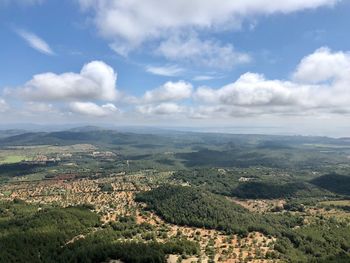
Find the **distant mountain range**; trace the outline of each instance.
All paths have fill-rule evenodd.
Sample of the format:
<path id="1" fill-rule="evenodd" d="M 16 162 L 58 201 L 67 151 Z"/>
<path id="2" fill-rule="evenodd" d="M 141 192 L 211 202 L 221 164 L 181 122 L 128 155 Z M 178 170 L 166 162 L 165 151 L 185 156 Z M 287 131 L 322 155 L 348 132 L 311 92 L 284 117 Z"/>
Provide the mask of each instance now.
<path id="1" fill-rule="evenodd" d="M 118 130 L 95 126 L 81 126 L 59 131 L 29 131 L 20 129 L 0 130 L 0 146 L 23 145 L 68 145 L 80 143 L 89 143 L 99 145 L 124 145 L 128 144 L 133 145 L 137 144 L 144 145 L 163 145 L 181 143 L 182 145 L 199 143 L 224 145 L 233 143 L 237 145 L 254 145 L 260 148 L 286 148 L 304 144 L 328 144 L 346 146 L 350 146 L 350 142 L 349 138 L 339 138 L 339 139 L 324 137 L 300 136 L 261 135 L 251 134 L 252 135 L 242 134 L 206 133 L 176 131 L 159 129 L 153 128 L 148 130 L 146 129 L 122 129 Z"/>

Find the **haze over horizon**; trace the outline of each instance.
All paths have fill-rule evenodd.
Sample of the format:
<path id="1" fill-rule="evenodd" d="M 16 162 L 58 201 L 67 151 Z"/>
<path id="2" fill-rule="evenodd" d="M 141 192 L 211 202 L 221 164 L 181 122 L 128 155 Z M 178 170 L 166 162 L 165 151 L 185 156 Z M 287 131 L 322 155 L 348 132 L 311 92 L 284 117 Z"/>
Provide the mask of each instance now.
<path id="1" fill-rule="evenodd" d="M 87 124 L 96 125 L 154 127 L 235 133 L 293 134 L 344 137 L 350 136 L 350 37 L 348 33 L 350 2 L 345 0 L 273 1 L 212 1 L 172 1 L 146 0 L 142 1 L 98 0 L 51 1 L 45 0 L 0 0 L 0 70 L 0 122 L 2 126 L 14 127 L 32 123 L 46 126 Z"/>
<path id="2" fill-rule="evenodd" d="M 350 263 L 350 0 L 0 0 L 0 137 L 0 263 L 64 263 L 68 262 L 101 263 L 205 263 L 272 263 L 279 262 Z"/>

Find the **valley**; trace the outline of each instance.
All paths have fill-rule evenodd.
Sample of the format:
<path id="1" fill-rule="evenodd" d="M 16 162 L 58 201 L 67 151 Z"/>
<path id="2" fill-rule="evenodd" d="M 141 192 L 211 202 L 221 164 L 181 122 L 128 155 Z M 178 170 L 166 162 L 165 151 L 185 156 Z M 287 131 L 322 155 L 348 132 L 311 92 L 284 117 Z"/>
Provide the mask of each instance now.
<path id="1" fill-rule="evenodd" d="M 2 162 L 0 166 L 0 224 L 7 229 L 0 234 L 1 246 L 0 259 L 6 261 L 15 260 L 21 262 L 29 258 L 44 262 L 78 262 L 78 258 L 84 254 L 84 262 L 186 262 L 330 262 L 346 262 L 349 258 L 350 211 L 349 206 L 350 196 L 345 185 L 350 181 L 349 142 L 338 139 L 306 137 L 293 137 L 211 134 L 193 134 L 189 133 L 156 135 L 125 133 L 107 130 L 85 132 L 67 131 L 42 135 L 26 134 L 0 138 L 0 155 Z M 29 241 L 33 247 L 18 258 L 11 252 L 14 246 L 22 246 Z M 26 240 L 13 239 L 22 229 L 26 232 Z M 41 243 L 42 238 L 55 241 L 49 246 Z M 332 154 L 320 150 L 320 144 L 332 150 Z M 55 228 L 66 228 L 67 232 L 59 233 Z M 211 159 L 213 151 L 222 153 Z M 35 218 L 47 217 L 46 222 Z M 74 225 L 74 219 L 82 223 Z M 343 184 L 337 187 L 339 179 Z"/>

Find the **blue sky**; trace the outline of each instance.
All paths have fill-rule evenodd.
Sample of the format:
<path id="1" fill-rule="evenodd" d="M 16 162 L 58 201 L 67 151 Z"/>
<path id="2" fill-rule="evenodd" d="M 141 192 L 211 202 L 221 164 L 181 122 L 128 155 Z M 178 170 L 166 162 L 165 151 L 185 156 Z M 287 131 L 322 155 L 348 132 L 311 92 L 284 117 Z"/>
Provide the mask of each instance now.
<path id="1" fill-rule="evenodd" d="M 194 0 L 190 3 L 184 0 L 173 1 L 147 0 L 140 2 L 133 0 L 0 0 L 0 117 L 3 123 L 24 122 L 51 123 L 68 123 L 81 121 L 94 123 L 103 122 L 138 125 L 225 126 L 245 125 L 280 126 L 287 130 L 298 125 L 306 128 L 294 131 L 298 133 L 318 133 L 312 129 L 321 129 L 326 119 L 333 127 L 343 127 L 349 121 L 350 103 L 350 54 L 350 36 L 348 32 L 350 2 L 343 0 L 287 0 L 282 2 L 257 0 L 243 1 Z"/>

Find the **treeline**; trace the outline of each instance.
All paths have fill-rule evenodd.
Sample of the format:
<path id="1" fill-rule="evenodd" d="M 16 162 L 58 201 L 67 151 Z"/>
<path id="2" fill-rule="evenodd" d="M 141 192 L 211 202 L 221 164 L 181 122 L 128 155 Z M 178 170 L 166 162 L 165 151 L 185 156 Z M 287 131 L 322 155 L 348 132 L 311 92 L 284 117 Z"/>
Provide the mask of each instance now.
<path id="1" fill-rule="evenodd" d="M 176 239 L 162 243 L 155 241 L 150 241 L 148 242 L 131 240 L 123 241 L 117 240 L 114 232 L 111 228 L 106 230 L 100 231 L 85 238 L 78 240 L 67 247 L 60 256 L 59 262 L 85 262 L 83 263 L 103 262 L 109 259 L 118 259 L 128 263 L 164 263 L 168 254 L 176 254 L 191 255 L 199 253 L 199 248 L 197 243 L 188 240 Z"/>
<path id="2" fill-rule="evenodd" d="M 1 164 L 0 167 L 0 176 L 9 177 L 24 175 L 36 172 L 38 168 L 44 166 L 39 164 L 25 163 L 14 163 L 12 164 Z"/>
<path id="3" fill-rule="evenodd" d="M 299 182 L 283 183 L 255 182 L 246 182 L 240 184 L 232 190 L 231 195 L 236 196 L 240 198 L 257 199 L 270 199 L 285 198 L 289 198 L 296 197 L 299 191 L 304 191 L 310 189 L 305 183 Z"/>
<path id="4" fill-rule="evenodd" d="M 252 154 L 250 152 L 248 156 L 248 149 L 241 148 L 227 151 L 223 150 L 223 151 L 208 149 L 201 149 L 197 151 L 188 153 L 177 153 L 176 157 L 184 160 L 184 164 L 188 167 L 236 167 L 247 168 L 253 166 L 280 167 L 282 167 L 281 160 L 279 162 L 273 158 L 262 153 Z"/>
<path id="5" fill-rule="evenodd" d="M 201 169 L 181 170 L 177 171 L 172 175 L 172 179 L 188 183 L 192 185 L 201 187 L 209 191 L 214 193 L 221 194 L 229 196 L 234 188 L 238 186 L 239 182 L 240 175 L 238 175 L 230 171 L 225 171 L 225 173 L 220 173 L 217 168 L 209 168 L 207 169 Z"/>
<path id="6" fill-rule="evenodd" d="M 213 169 L 203 169 L 183 170 L 177 171 L 173 174 L 172 179 L 190 183 L 192 185 L 197 186 L 214 193 L 227 196 L 252 199 L 267 199 L 305 197 L 322 197 L 331 194 L 309 183 L 283 178 L 282 182 L 278 181 L 274 175 L 273 179 L 266 180 L 268 176 L 262 177 L 255 175 L 247 175 L 251 181 L 245 182 L 239 182 L 239 178 L 244 175 L 229 171 L 222 173 L 217 169 L 211 168 Z"/>
<path id="7" fill-rule="evenodd" d="M 318 177 L 312 180 L 311 183 L 320 187 L 341 195 L 350 195 L 350 176 L 341 175 L 334 173 L 333 174 L 329 174 Z"/>
<path id="8" fill-rule="evenodd" d="M 347 162 L 345 154 L 338 152 L 333 155 L 320 152 L 318 148 L 314 147 L 307 148 L 291 143 L 288 147 L 284 144 L 278 146 L 278 142 L 273 145 L 259 145 L 253 144 L 230 148 L 217 145 L 209 145 L 193 152 L 181 153 L 177 153 L 175 156 L 179 159 L 183 160 L 183 163 L 189 168 L 193 168 L 204 167 L 208 168 L 213 167 L 234 167 L 247 168 L 257 166 L 285 169 L 294 169 L 298 170 L 305 169 L 309 170 L 314 169 L 318 170 L 327 165 L 335 165 Z"/>

